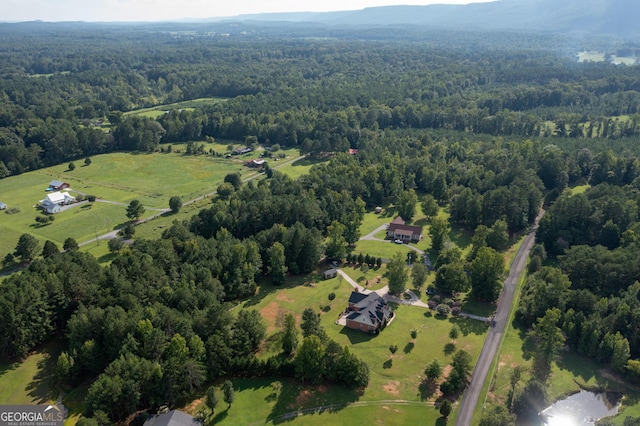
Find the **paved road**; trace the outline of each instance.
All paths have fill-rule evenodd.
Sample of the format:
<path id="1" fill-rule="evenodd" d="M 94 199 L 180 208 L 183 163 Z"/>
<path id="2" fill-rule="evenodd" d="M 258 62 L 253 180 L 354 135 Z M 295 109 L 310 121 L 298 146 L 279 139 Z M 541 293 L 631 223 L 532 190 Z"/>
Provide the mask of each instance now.
<path id="1" fill-rule="evenodd" d="M 542 210 L 536 219 L 536 224 L 526 238 L 517 253 L 511 265 L 510 270 L 497 304 L 496 312 L 494 316 L 495 326 L 490 329 L 481 352 L 480 356 L 472 374 L 471 382 L 462 399 L 455 426 L 467 426 L 471 425 L 474 411 L 477 404 L 491 365 L 496 355 L 505 330 L 517 283 L 526 263 L 530 251 L 535 241 L 535 231 L 538 222 L 544 213 Z"/>

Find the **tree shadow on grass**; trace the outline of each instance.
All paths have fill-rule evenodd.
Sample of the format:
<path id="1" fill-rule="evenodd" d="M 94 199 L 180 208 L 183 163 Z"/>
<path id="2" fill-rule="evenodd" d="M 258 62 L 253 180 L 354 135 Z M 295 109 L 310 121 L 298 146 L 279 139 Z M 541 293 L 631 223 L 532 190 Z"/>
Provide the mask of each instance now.
<path id="1" fill-rule="evenodd" d="M 405 346 L 403 350 L 403 351 L 405 354 L 409 354 L 414 348 L 415 345 L 414 342 L 408 342 Z"/>
<path id="2" fill-rule="evenodd" d="M 466 336 L 470 334 L 481 335 L 486 333 L 488 329 L 488 325 L 485 322 L 469 318 L 451 318 L 450 322 L 457 324 L 463 336 Z"/>
<path id="3" fill-rule="evenodd" d="M 422 380 L 419 386 L 419 393 L 421 401 L 425 401 L 433 397 L 438 389 L 438 384 L 433 381 L 426 378 Z"/>
<path id="4" fill-rule="evenodd" d="M 57 361 L 61 348 L 57 339 L 53 339 L 35 351 L 43 354 L 44 356 L 37 364 L 37 372 L 34 376 L 32 381 L 26 387 L 28 394 L 36 404 L 43 404 L 48 402 L 57 398 L 56 381 L 56 371 Z"/>
<path id="5" fill-rule="evenodd" d="M 228 414 L 229 409 L 225 409 L 224 411 L 221 411 L 214 415 L 212 424 L 218 424 L 228 417 L 229 412 Z"/>
<path id="6" fill-rule="evenodd" d="M 447 343 L 446 345 L 445 343 L 444 349 L 443 351 L 445 355 L 450 355 L 455 352 L 456 348 L 456 345 L 452 343 Z"/>
<path id="7" fill-rule="evenodd" d="M 319 278 L 311 274 L 309 275 L 305 275 L 291 276 L 284 285 L 274 285 L 268 279 L 261 280 L 258 284 L 257 292 L 245 302 L 245 307 L 250 307 L 258 304 L 266 297 L 280 290 L 296 287 L 308 282 L 317 282 L 316 278 Z"/>
<path id="8" fill-rule="evenodd" d="M 386 369 L 390 369 L 392 367 L 393 361 L 392 359 L 389 359 L 383 363 L 383 368 Z"/>
<path id="9" fill-rule="evenodd" d="M 101 256 L 97 259 L 99 263 L 105 263 L 113 260 L 114 258 L 115 260 L 116 254 L 114 253 L 108 253 Z"/>
<path id="10" fill-rule="evenodd" d="M 270 422 L 277 424 L 293 420 L 300 416 L 307 414 L 320 414 L 326 412 L 334 412 L 339 411 L 360 398 L 362 392 L 343 387 L 331 385 L 311 386 L 305 386 L 299 383 L 291 381 L 282 381 L 283 386 L 278 395 L 271 412 L 267 417 L 265 423 Z"/>
<path id="11" fill-rule="evenodd" d="M 471 244 L 471 234 L 466 231 L 459 226 L 455 224 L 453 224 L 449 233 L 449 237 L 452 242 L 462 249 L 470 244 Z"/>
<path id="12" fill-rule="evenodd" d="M 351 344 L 357 344 L 367 342 L 376 337 L 376 335 L 356 330 L 351 329 L 347 327 L 343 327 L 340 334 L 346 335 L 349 340 Z"/>

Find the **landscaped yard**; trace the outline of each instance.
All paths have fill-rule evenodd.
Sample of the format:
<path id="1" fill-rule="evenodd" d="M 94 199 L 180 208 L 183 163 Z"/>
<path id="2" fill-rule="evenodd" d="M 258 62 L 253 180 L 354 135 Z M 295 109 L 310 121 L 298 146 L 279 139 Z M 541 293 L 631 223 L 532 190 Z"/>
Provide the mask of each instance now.
<path id="1" fill-rule="evenodd" d="M 483 322 L 461 318 L 439 318 L 424 308 L 409 306 L 394 306 L 396 316 L 392 323 L 376 337 L 371 335 L 339 326 L 334 323 L 346 306 L 352 287 L 344 280 L 337 278 L 323 281 L 313 277 L 309 279 L 300 278 L 297 282 L 307 282 L 311 285 L 290 285 L 277 287 L 267 283 L 261 285 L 256 296 L 241 305 L 236 309 L 257 309 L 268 324 L 269 339 L 262 352 L 262 356 L 267 357 L 280 351 L 278 336 L 280 319 L 287 313 L 294 313 L 299 325 L 302 311 L 308 306 L 320 313 L 322 323 L 328 335 L 342 345 L 346 345 L 371 367 L 370 384 L 362 395 L 320 387 L 307 389 L 293 384 L 295 397 L 289 396 L 283 407 L 276 407 L 275 401 L 270 401 L 265 397 L 272 391 L 261 387 L 247 389 L 247 401 L 262 401 L 253 407 L 255 418 L 247 422 L 264 422 L 274 415 L 280 415 L 297 409 L 296 401 L 305 401 L 310 398 L 316 405 L 349 404 L 348 408 L 330 413 L 316 414 L 304 417 L 303 424 L 317 424 L 324 422 L 342 424 L 356 418 L 375 419 L 386 424 L 395 423 L 397 418 L 434 425 L 440 415 L 432 405 L 436 396 L 425 387 L 421 387 L 426 364 L 437 357 L 446 366 L 450 361 L 454 349 L 466 349 L 476 360 L 482 347 L 487 327 Z M 454 322 L 462 329 L 462 335 L 453 346 L 447 334 Z M 223 420 L 223 424 L 246 423 L 234 414 L 236 410 L 232 408 Z M 388 349 L 390 345 L 397 345 L 399 349 L 393 356 Z M 411 339 L 410 332 L 414 327 L 419 333 L 415 340 Z M 349 274 L 357 275 L 359 271 L 348 268 Z M 329 293 L 336 293 L 333 301 L 328 300 Z"/>

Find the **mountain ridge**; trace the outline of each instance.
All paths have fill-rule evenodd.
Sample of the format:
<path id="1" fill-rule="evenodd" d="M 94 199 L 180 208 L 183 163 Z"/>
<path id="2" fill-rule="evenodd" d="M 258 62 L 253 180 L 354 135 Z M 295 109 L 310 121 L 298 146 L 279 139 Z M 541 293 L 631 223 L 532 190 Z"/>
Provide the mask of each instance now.
<path id="1" fill-rule="evenodd" d="M 556 32 L 562 33 L 579 32 L 626 35 L 640 34 L 640 28 L 633 20 L 640 15 L 640 3 L 627 0 L 499 0 L 493 2 L 462 5 L 390 6 L 371 7 L 359 10 L 332 12 L 300 12 L 240 15 L 235 17 L 213 18 L 206 21 L 236 21 L 309 22 L 331 26 L 349 27 L 415 25 L 434 28 L 476 30 L 506 30 Z"/>

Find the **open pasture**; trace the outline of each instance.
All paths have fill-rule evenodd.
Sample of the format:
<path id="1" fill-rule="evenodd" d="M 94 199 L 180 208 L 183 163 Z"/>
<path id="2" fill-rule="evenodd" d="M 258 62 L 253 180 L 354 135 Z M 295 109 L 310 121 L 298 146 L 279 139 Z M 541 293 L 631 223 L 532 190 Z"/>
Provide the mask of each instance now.
<path id="1" fill-rule="evenodd" d="M 0 201 L 20 211 L 12 214 L 0 211 L 0 258 L 13 251 L 20 235 L 24 233 L 30 233 L 42 241 L 49 239 L 61 246 L 66 238 L 72 237 L 80 243 L 123 226 L 129 220 L 125 215 L 127 203 L 136 198 L 147 208 L 144 217 L 156 214 L 167 207 L 170 196 L 179 195 L 185 201 L 213 192 L 228 173 L 240 172 L 244 178 L 257 172 L 243 166 L 244 162 L 259 155 L 256 151 L 248 157 L 243 156 L 228 158 L 205 155 L 184 155 L 183 145 L 175 145 L 172 153 L 133 153 L 117 152 L 93 157 L 90 166 L 80 166 L 81 161 L 76 161 L 77 166 L 74 171 L 67 170 L 67 164 L 55 166 L 0 180 Z M 35 217 L 40 214 L 36 207 L 45 196 L 48 183 L 55 179 L 70 183 L 72 195 L 84 194 L 97 196 L 99 200 L 94 203 L 86 203 L 75 205 L 67 210 L 56 214 L 53 222 L 44 226 L 36 226 Z M 221 151 L 227 147 L 223 144 L 208 144 L 212 149 Z M 298 153 L 294 149 L 291 154 Z"/>

